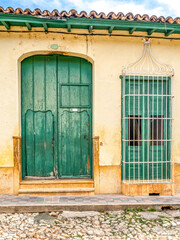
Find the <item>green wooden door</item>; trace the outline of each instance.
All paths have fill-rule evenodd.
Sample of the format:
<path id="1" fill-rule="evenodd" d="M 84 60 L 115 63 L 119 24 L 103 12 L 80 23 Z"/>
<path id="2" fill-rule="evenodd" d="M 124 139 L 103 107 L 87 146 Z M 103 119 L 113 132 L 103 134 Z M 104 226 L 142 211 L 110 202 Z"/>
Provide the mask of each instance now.
<path id="1" fill-rule="evenodd" d="M 40 55 L 30 57 L 22 61 L 21 82 L 21 111 L 22 133 L 22 167 L 23 177 L 30 176 L 63 178 L 76 177 L 92 177 L 92 65 L 87 60 L 76 57 L 63 56 L 59 55 Z"/>
<path id="2" fill-rule="evenodd" d="M 122 83 L 123 92 L 122 97 L 122 156 L 123 164 L 122 175 L 124 180 L 153 180 L 158 181 L 164 179 L 171 179 L 171 79 L 167 77 L 126 77 Z"/>
<path id="3" fill-rule="evenodd" d="M 62 156 L 59 159 L 59 173 L 63 177 L 90 177 L 92 174 L 92 106 L 92 81 L 91 83 L 92 75 L 92 69 L 91 64 L 87 64 L 87 61 L 77 58 L 71 58 L 70 62 L 67 57 L 65 62 L 63 57 L 59 57 L 59 79 L 60 77 L 59 86 L 59 97 L 58 126 L 59 124 L 58 133 L 58 149 L 62 151 L 58 154 Z"/>

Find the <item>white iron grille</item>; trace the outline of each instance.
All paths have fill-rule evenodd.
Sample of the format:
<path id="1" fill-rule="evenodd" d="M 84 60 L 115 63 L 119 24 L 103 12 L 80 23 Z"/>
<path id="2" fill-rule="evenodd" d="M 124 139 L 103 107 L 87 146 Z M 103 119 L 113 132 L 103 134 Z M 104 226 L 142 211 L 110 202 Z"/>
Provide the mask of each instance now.
<path id="1" fill-rule="evenodd" d="M 173 161 L 171 160 L 172 130 L 172 104 L 171 77 L 167 76 L 138 76 L 127 75 L 122 78 L 123 83 L 122 88 L 123 88 L 122 97 L 123 104 L 122 113 L 122 146 L 123 150 L 122 159 L 122 168 L 123 166 L 122 176 L 123 182 L 130 183 L 171 183 L 173 180 Z"/>

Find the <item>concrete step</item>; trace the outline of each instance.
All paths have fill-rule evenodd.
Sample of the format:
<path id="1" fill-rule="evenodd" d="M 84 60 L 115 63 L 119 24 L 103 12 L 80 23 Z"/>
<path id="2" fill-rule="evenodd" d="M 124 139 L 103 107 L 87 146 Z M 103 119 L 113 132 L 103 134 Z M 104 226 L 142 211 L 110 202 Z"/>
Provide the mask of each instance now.
<path id="1" fill-rule="evenodd" d="M 75 189 L 90 188 L 94 188 L 94 181 L 91 179 L 65 179 L 61 180 L 57 179 L 59 180 L 24 180 L 20 182 L 20 184 L 19 188 L 22 189 L 44 189 L 42 188 L 49 189 L 72 189 L 70 190 Z"/>
<path id="2" fill-rule="evenodd" d="M 19 191 L 19 195 L 23 196 L 24 195 L 40 195 L 44 196 L 49 195 L 94 195 L 94 181 L 91 179 L 57 179 L 53 180 L 41 179 L 37 179 L 31 180 L 33 179 L 29 179 L 27 180 L 23 180 L 20 182 Z"/>
<path id="3" fill-rule="evenodd" d="M 40 195 L 44 196 L 53 195 L 94 195 L 94 188 L 76 188 L 72 189 L 68 188 L 35 188 L 28 188 L 23 189 L 19 189 L 19 194 L 20 196 L 29 195 L 36 195 L 34 196 Z"/>

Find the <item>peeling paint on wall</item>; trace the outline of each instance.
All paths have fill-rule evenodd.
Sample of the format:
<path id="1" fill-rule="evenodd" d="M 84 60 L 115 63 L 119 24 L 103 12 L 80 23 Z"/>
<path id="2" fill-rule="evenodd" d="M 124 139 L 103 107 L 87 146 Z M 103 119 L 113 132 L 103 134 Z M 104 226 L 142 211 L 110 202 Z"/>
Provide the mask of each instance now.
<path id="1" fill-rule="evenodd" d="M 0 167 L 12 167 L 14 166 L 13 157 L 13 141 L 12 137 L 15 136 L 17 136 L 19 131 L 19 128 L 16 126 L 13 132 L 9 133 L 10 136 L 7 141 L 6 138 L 4 142 L 3 142 L 1 137 L 0 142 L 2 142 L 2 145 L 0 145 Z M 8 132 L 9 129 L 7 127 L 6 131 Z"/>

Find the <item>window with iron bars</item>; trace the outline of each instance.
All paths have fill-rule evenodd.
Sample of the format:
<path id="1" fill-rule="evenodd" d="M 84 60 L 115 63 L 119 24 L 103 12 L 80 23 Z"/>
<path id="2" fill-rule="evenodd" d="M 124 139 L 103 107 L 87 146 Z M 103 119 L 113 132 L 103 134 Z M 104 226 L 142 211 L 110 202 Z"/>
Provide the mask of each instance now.
<path id="1" fill-rule="evenodd" d="M 171 157 L 171 145 L 172 141 L 171 137 L 172 123 L 172 112 L 171 77 L 167 76 L 135 76 L 127 75 L 122 77 L 122 158 L 122 180 L 129 183 L 154 182 L 172 182 L 172 177 L 171 168 L 172 164 Z"/>

